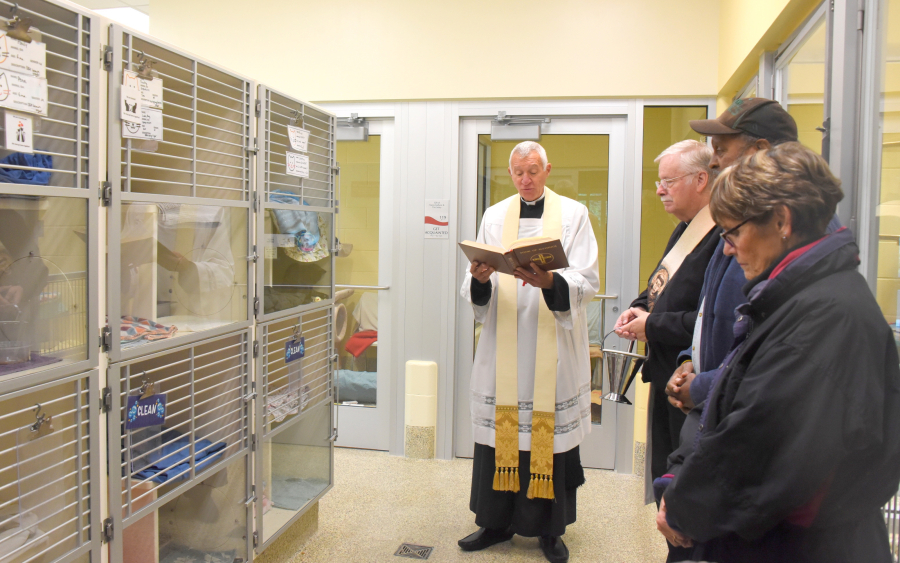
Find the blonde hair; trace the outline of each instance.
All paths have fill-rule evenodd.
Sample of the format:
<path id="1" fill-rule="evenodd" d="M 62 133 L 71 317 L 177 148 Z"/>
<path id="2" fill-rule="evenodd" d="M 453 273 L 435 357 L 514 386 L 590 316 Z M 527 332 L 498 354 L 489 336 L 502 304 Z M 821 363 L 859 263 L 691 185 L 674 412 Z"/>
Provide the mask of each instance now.
<path id="1" fill-rule="evenodd" d="M 823 235 L 843 196 L 839 180 L 833 175 L 824 159 L 816 153 L 798 142 L 787 142 L 754 154 L 737 162 L 721 174 L 713 186 L 710 207 L 713 219 L 720 224 L 723 219 L 742 221 L 748 219 L 757 223 L 764 223 L 770 220 L 774 211 L 783 206 L 791 210 L 792 227 L 805 240 Z"/>

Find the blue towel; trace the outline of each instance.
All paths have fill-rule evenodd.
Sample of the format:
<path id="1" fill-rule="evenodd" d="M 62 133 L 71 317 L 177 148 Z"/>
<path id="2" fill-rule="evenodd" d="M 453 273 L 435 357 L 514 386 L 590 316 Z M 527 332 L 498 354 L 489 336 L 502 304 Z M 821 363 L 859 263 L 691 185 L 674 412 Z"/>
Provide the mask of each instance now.
<path id="1" fill-rule="evenodd" d="M 7 183 L 27 184 L 36 185 L 48 185 L 51 177 L 51 173 L 46 171 L 40 171 L 5 168 L 1 168 L 4 164 L 20 166 L 25 166 L 50 169 L 52 168 L 52 157 L 48 155 L 19 153 L 17 152 L 0 159 L 0 182 Z"/>
<path id="2" fill-rule="evenodd" d="M 304 252 L 310 252 L 314 249 L 320 238 L 317 213 L 308 211 L 276 209 L 272 211 L 279 229 L 282 234 L 294 235 L 297 247 Z M 306 205 L 298 195 L 282 190 L 273 190 L 270 196 L 270 201 L 283 204 Z"/>
<path id="3" fill-rule="evenodd" d="M 143 480 L 151 480 L 158 483 L 175 482 L 188 478 L 190 466 L 190 457 L 189 438 L 174 430 L 167 430 L 162 437 L 163 444 L 161 448 L 148 456 L 147 462 L 153 464 L 145 469 L 134 473 L 133 477 Z M 215 444 L 208 440 L 202 439 L 195 442 L 196 462 L 196 472 L 198 473 L 221 459 L 222 453 L 226 446 L 226 442 L 219 442 Z"/>

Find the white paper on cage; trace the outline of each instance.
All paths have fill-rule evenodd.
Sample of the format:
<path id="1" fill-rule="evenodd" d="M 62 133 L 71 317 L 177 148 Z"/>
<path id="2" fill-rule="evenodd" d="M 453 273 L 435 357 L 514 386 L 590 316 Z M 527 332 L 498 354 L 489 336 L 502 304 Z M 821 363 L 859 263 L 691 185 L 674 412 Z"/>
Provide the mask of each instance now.
<path id="1" fill-rule="evenodd" d="M 120 110 L 120 117 L 122 121 L 134 124 L 140 125 L 143 107 L 140 91 L 135 81 L 129 80 L 124 81 L 121 89 Z"/>
<path id="2" fill-rule="evenodd" d="M 25 153 L 34 153 L 33 132 L 33 121 L 32 116 L 5 111 L 4 120 L 5 131 L 4 146 L 7 150 L 13 150 Z"/>
<path id="3" fill-rule="evenodd" d="M 286 152 L 286 166 L 287 174 L 290 175 L 305 178 L 309 178 L 309 157 L 298 153 Z"/>
<path id="4" fill-rule="evenodd" d="M 139 94 L 139 98 L 142 106 L 154 109 L 163 109 L 163 79 L 154 77 L 149 79 L 141 76 L 136 71 L 125 70 L 123 74 L 123 86 L 133 87 Z"/>
<path id="5" fill-rule="evenodd" d="M 4 29 L 0 34 L 0 70 L 20 73 L 39 78 L 46 78 L 46 44 L 39 41 L 32 41 L 28 43 L 8 36 Z"/>
<path id="6" fill-rule="evenodd" d="M 0 71 L 0 107 L 46 116 L 48 104 L 48 87 L 46 79 L 8 71 Z"/>
<path id="7" fill-rule="evenodd" d="M 309 131 L 299 127 L 287 125 L 290 144 L 293 149 L 302 152 L 308 152 L 308 140 L 310 135 Z"/>
<path id="8" fill-rule="evenodd" d="M 139 139 L 160 141 L 163 140 L 163 115 L 161 110 L 152 109 L 144 105 L 141 112 L 141 120 L 140 124 L 135 124 L 124 121 L 122 123 L 122 134 L 123 138 Z"/>

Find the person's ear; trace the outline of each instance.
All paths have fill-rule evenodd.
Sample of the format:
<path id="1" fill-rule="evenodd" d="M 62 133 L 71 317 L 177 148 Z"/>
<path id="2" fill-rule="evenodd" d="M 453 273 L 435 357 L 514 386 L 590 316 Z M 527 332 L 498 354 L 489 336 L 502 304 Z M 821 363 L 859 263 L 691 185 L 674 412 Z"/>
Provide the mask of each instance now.
<path id="1" fill-rule="evenodd" d="M 698 174 L 698 188 L 697 192 L 700 193 L 709 188 L 709 176 L 708 172 L 704 171 L 700 171 Z"/>
<path id="2" fill-rule="evenodd" d="M 546 171 L 549 175 L 549 173 L 551 169 L 552 164 L 548 162 L 548 163 L 545 169 L 545 173 Z"/>
<path id="3" fill-rule="evenodd" d="M 772 147 L 771 143 L 767 139 L 761 138 L 756 140 L 754 144 L 758 152 L 759 151 L 766 150 Z"/>
<path id="4" fill-rule="evenodd" d="M 773 220 L 775 228 L 777 229 L 780 237 L 784 240 L 786 240 L 790 238 L 793 232 L 792 223 L 792 215 L 789 207 L 783 205 L 774 210 Z"/>

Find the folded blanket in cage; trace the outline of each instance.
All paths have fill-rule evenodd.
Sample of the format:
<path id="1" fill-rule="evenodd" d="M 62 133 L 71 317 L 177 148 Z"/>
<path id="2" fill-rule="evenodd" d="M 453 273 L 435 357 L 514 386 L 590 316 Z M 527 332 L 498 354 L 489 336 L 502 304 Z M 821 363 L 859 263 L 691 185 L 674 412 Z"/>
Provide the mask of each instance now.
<path id="1" fill-rule="evenodd" d="M 162 434 L 162 446 L 156 451 L 149 454 L 144 458 L 133 462 L 133 467 L 144 467 L 133 474 L 133 478 L 161 483 L 172 483 L 188 478 L 190 474 L 190 437 L 170 428 Z M 210 440 L 200 439 L 195 442 L 194 447 L 195 473 L 199 472 L 220 460 L 227 445 L 224 441 L 213 444 Z"/>

